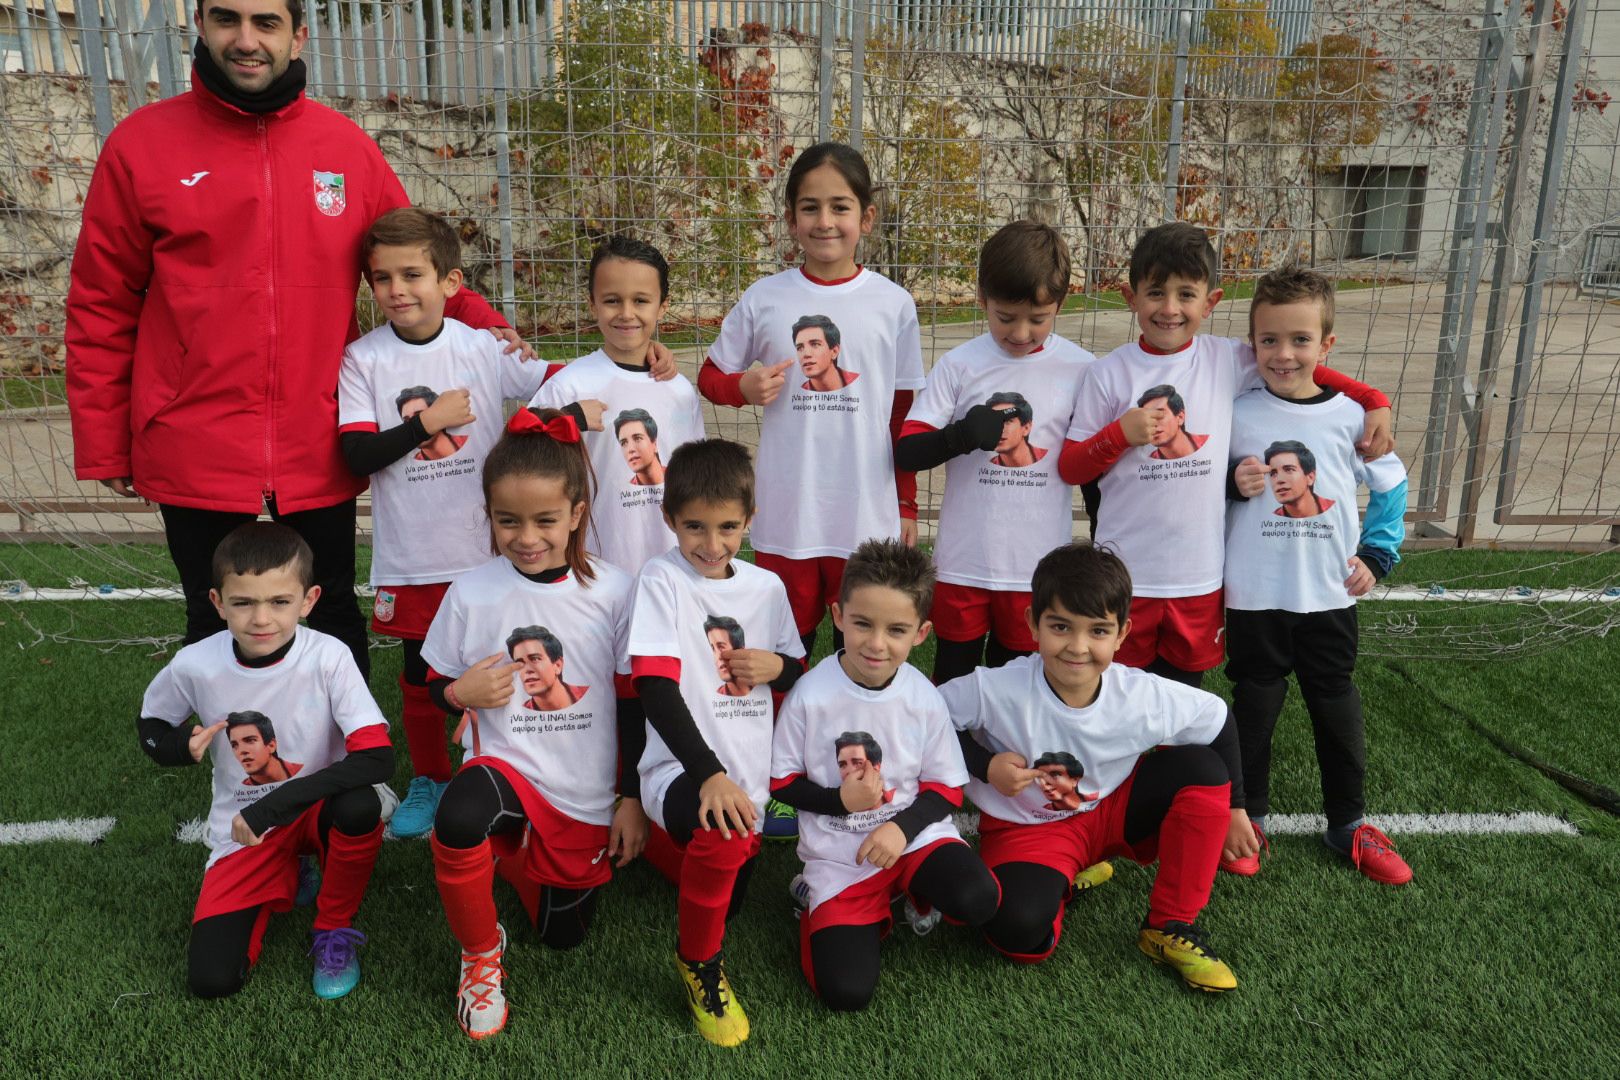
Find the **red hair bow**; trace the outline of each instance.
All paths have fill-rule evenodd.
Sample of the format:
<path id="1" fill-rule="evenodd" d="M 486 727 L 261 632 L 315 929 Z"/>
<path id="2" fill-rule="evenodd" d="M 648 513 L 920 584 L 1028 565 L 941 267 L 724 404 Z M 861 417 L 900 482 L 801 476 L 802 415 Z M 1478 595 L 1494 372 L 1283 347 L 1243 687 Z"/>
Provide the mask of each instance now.
<path id="1" fill-rule="evenodd" d="M 548 421 L 540 419 L 531 408 L 523 408 L 514 414 L 507 425 L 507 432 L 515 434 L 542 433 L 559 442 L 568 443 L 578 443 L 581 439 L 578 425 L 572 416 L 565 414 L 560 415 Z"/>

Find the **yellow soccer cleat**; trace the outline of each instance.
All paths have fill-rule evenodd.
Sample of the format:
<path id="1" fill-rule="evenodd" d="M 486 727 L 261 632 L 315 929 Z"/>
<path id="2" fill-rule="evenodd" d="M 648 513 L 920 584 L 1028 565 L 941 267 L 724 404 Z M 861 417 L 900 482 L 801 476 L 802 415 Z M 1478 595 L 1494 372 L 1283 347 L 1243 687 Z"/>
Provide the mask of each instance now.
<path id="1" fill-rule="evenodd" d="M 724 971 L 722 955 L 718 953 L 707 961 L 687 961 L 676 955 L 677 966 L 681 972 L 697 1031 L 708 1041 L 720 1046 L 730 1047 L 741 1045 L 749 1036 L 749 1022 L 743 1009 L 734 996 Z"/>
<path id="2" fill-rule="evenodd" d="M 1102 861 L 1082 869 L 1074 878 L 1073 887 L 1076 893 L 1101 885 L 1109 881 L 1114 875 L 1114 869 L 1111 862 Z"/>
<path id="3" fill-rule="evenodd" d="M 1139 936 L 1139 948 L 1156 963 L 1168 964 L 1177 971 L 1190 987 L 1207 992 L 1224 992 L 1237 988 L 1237 981 L 1232 971 L 1203 940 L 1202 933 L 1194 925 L 1169 921 L 1163 928 L 1142 927 Z"/>

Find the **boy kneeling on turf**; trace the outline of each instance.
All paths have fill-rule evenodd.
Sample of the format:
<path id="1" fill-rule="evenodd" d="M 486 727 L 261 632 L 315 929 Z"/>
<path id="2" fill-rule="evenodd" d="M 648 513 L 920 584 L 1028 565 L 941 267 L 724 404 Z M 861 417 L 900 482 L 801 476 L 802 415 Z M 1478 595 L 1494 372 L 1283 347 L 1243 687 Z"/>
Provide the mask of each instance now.
<path id="1" fill-rule="evenodd" d="M 395 765 L 386 721 L 372 698 L 346 644 L 298 623 L 318 600 L 311 549 L 295 531 L 279 523 L 252 522 L 234 529 L 213 555 L 211 599 L 228 629 L 183 648 L 147 688 L 138 725 L 142 749 L 161 765 L 191 765 L 212 751 L 214 791 L 206 828 L 210 851 L 194 916 L 189 948 L 188 986 L 199 997 L 224 997 L 239 990 L 259 953 L 269 914 L 291 908 L 298 886 L 300 854 L 313 853 L 324 863 L 313 931 L 314 990 L 322 998 L 342 997 L 360 980 L 356 950 L 365 937 L 351 927 L 382 843 L 381 800 L 373 785 L 389 780 Z"/>
<path id="2" fill-rule="evenodd" d="M 1233 990 L 1238 983 L 1196 927 L 1225 847 L 1253 836 L 1243 805 L 1237 736 L 1224 703 L 1212 694 L 1111 661 L 1130 630 L 1131 579 L 1122 561 L 1108 549 L 1076 542 L 1047 553 L 1035 568 L 1028 618 L 1039 652 L 1001 667 L 980 669 L 940 688 L 960 736 L 969 772 L 968 796 L 981 810 L 981 856 L 1001 885 L 1002 903 L 984 930 L 992 945 L 1015 962 L 1036 963 L 1053 953 L 1061 934 L 1064 905 L 1080 870 L 1117 855 L 1159 864 L 1138 946 L 1157 963 L 1169 963 L 1193 988 L 1209 991 Z"/>
<path id="3" fill-rule="evenodd" d="M 800 921 L 801 963 L 814 991 L 834 1010 L 859 1010 L 870 1002 L 879 979 L 878 945 L 892 924 L 891 904 L 904 898 L 913 929 L 932 928 L 914 913 L 936 909 L 960 923 L 981 926 L 995 913 L 999 890 L 984 865 L 960 837 L 949 815 L 960 806 L 967 775 L 944 701 L 925 676 L 905 662 L 911 650 L 927 638 L 934 572 L 927 555 L 896 540 L 866 540 L 847 561 L 833 615 L 845 645 L 802 678 L 784 703 L 774 736 L 771 789 L 775 797 L 800 811 L 799 855 L 804 861 L 802 887 L 809 908 Z"/>

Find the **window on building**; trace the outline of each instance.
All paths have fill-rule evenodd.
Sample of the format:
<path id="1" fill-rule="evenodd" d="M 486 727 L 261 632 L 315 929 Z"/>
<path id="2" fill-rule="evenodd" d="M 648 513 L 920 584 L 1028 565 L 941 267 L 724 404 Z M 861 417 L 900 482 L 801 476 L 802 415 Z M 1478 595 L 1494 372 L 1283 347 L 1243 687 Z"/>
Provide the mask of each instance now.
<path id="1" fill-rule="evenodd" d="M 1353 166 L 1343 169 L 1346 214 L 1348 222 L 1345 256 L 1352 258 L 1413 259 L 1418 253 L 1427 171 L 1424 167 Z"/>

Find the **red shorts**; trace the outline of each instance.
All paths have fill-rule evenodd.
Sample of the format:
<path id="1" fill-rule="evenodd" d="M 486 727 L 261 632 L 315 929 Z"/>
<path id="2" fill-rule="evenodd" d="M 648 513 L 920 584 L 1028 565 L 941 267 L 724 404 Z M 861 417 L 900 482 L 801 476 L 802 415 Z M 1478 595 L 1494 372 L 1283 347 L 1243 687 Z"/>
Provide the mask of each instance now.
<path id="1" fill-rule="evenodd" d="M 1052 869 L 1071 882 L 1080 870 L 1103 860 L 1123 855 L 1145 865 L 1157 858 L 1157 832 L 1134 847 L 1124 841 L 1125 816 L 1135 773 L 1099 803 L 1094 810 L 1044 824 L 1013 823 L 980 813 L 980 856 L 993 873 L 1000 865 L 1016 862 L 1032 863 Z"/>
<path id="2" fill-rule="evenodd" d="M 318 820 L 324 801 L 309 808 L 290 825 L 269 830 L 258 845 L 242 848 L 222 858 L 206 870 L 194 912 L 193 921 L 259 906 L 266 908 L 264 914 L 290 910 L 297 892 L 299 856 L 317 853 L 324 862 L 325 852 L 320 836 Z M 249 956 L 256 956 L 258 940 L 263 931 L 262 919 L 256 930 Z"/>
<path id="3" fill-rule="evenodd" d="M 1130 667 L 1144 668 L 1160 657 L 1181 670 L 1201 672 L 1218 667 L 1225 655 L 1221 636 L 1224 626 L 1223 589 L 1198 596 L 1167 598 L 1133 597 L 1130 614 L 1131 631 L 1113 659 Z"/>
<path id="4" fill-rule="evenodd" d="M 838 600 L 844 566 L 848 559 L 841 557 L 819 557 L 807 559 L 794 559 L 756 551 L 754 557 L 755 565 L 775 573 L 784 583 L 798 632 L 802 635 L 817 629 L 830 605 Z"/>
<path id="5" fill-rule="evenodd" d="M 588 889 L 606 884 L 611 879 L 612 867 L 608 852 L 611 831 L 610 826 L 579 822 L 552 806 L 518 770 L 502 759 L 491 757 L 472 757 L 463 763 L 463 768 L 473 765 L 487 765 L 497 770 L 517 792 L 528 820 L 528 827 L 522 831 L 497 834 L 490 838 L 493 852 L 499 858 L 521 857 L 525 876 L 541 885 L 571 889 Z"/>
<path id="6" fill-rule="evenodd" d="M 1035 652 L 1036 644 L 1028 626 L 1026 615 L 1031 603 L 1031 592 L 997 591 L 971 586 L 941 582 L 936 585 L 930 616 L 936 633 L 942 640 L 959 642 L 975 640 L 993 631 L 995 640 L 1008 649 L 1025 652 Z"/>
<path id="7" fill-rule="evenodd" d="M 894 866 L 880 871 L 848 887 L 834 897 L 822 903 L 801 919 L 801 940 L 807 943 L 810 934 L 832 926 L 861 926 L 882 923 L 881 933 L 887 934 L 892 923 L 892 902 L 902 894 L 909 895 L 909 885 L 918 868 L 937 849 L 946 844 L 966 843 L 960 839 L 942 838 L 916 851 L 902 855 Z"/>
<path id="8" fill-rule="evenodd" d="M 375 594 L 371 631 L 403 639 L 423 640 L 449 587 L 449 582 L 427 584 L 378 586 Z"/>

